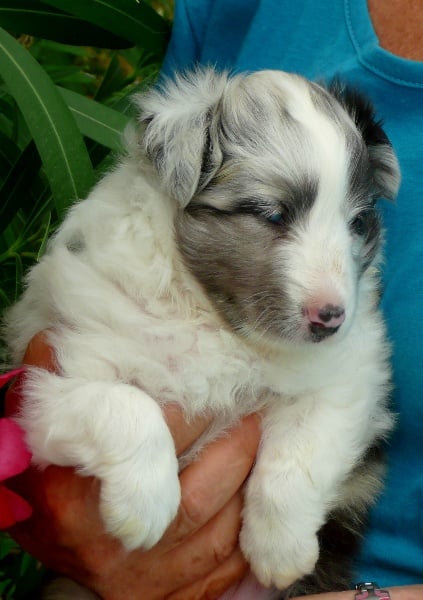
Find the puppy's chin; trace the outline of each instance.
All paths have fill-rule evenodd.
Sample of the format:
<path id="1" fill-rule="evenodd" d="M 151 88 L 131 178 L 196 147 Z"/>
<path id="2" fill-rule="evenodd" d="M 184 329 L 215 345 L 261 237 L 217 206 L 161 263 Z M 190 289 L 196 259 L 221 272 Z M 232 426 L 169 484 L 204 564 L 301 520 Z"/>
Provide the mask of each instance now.
<path id="1" fill-rule="evenodd" d="M 305 343 L 314 345 L 318 344 L 329 345 L 337 344 L 347 336 L 351 326 L 349 322 L 341 324 L 339 327 L 327 328 L 322 329 L 321 327 L 317 326 L 308 325 L 304 334 L 303 339 Z"/>

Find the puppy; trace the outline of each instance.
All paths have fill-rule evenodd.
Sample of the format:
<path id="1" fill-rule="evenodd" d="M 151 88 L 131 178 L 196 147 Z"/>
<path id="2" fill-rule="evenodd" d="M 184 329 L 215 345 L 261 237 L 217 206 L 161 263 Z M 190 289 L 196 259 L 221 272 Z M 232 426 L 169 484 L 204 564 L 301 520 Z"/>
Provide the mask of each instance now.
<path id="1" fill-rule="evenodd" d="M 384 323 L 378 310 L 378 267 L 381 233 L 375 203 L 378 197 L 394 198 L 400 181 L 396 157 L 369 104 L 357 93 L 335 82 L 328 90 L 291 73 L 268 71 L 230 77 L 207 68 L 172 80 L 138 98 L 139 125 L 120 164 L 97 185 L 87 199 L 72 208 L 41 261 L 30 271 L 24 296 L 6 317 L 6 336 L 14 362 L 19 365 L 31 336 L 46 329 L 60 368 L 57 374 L 31 368 L 26 381 L 20 421 L 37 464 L 76 465 L 81 473 L 101 479 L 101 512 L 107 529 L 129 550 L 154 546 L 176 514 L 180 500 L 177 458 L 161 407 L 170 402 L 181 404 L 188 418 L 207 412 L 214 415 L 213 427 L 182 457 L 179 468 L 193 460 L 203 446 L 248 413 L 262 410 L 262 443 L 246 491 L 240 545 L 260 583 L 283 590 L 285 596 L 347 587 L 349 580 L 349 557 L 368 506 L 379 489 L 381 470 L 376 448 L 391 429 L 393 419 L 386 405 L 390 378 Z"/>

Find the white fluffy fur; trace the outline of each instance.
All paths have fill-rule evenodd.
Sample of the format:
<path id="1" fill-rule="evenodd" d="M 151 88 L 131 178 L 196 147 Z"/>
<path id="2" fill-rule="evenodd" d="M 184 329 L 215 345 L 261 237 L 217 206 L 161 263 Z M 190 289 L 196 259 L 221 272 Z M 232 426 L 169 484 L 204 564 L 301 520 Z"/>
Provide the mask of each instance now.
<path id="1" fill-rule="evenodd" d="M 164 98 L 157 92 L 143 107 L 148 119 L 148 102 L 161 117 L 150 126 L 176 134 L 183 140 L 176 150 L 171 148 L 163 160 L 173 163 L 157 174 L 149 162 L 135 149 L 98 184 L 86 200 L 73 207 L 40 263 L 30 272 L 27 291 L 8 317 L 9 342 L 18 363 L 32 335 L 47 328 L 60 367 L 58 375 L 31 368 L 25 390 L 25 402 L 19 419 L 37 464 L 77 465 L 83 474 L 102 479 L 101 511 L 108 530 L 129 549 L 156 544 L 177 512 L 180 497 L 177 462 L 172 440 L 159 407 L 173 401 L 183 406 L 188 417 L 209 411 L 216 415 L 216 423 L 182 461 L 191 461 L 203 444 L 247 413 L 264 407 L 262 444 L 247 487 L 241 546 L 262 584 L 283 588 L 313 569 L 318 555 L 317 532 L 333 505 L 349 501 L 342 497 L 341 486 L 371 440 L 388 433 L 393 420 L 385 407 L 385 393 L 389 377 L 384 326 L 376 307 L 376 268 L 370 267 L 359 280 L 353 254 L 361 250 L 347 227 L 342 199 L 345 193 L 347 145 L 328 117 L 318 112 L 304 93 L 305 84 L 298 78 L 273 73 L 259 81 L 263 95 L 276 84 L 282 86 L 296 116 L 308 125 L 315 144 L 327 149 L 320 156 L 309 152 L 305 159 L 316 162 L 321 184 L 319 196 L 308 217 L 288 241 L 281 241 L 273 255 L 283 277 L 289 276 L 288 293 L 294 306 L 332 303 L 346 306 L 347 319 L 339 333 L 317 345 L 300 340 L 305 322 L 299 326 L 299 342 L 267 340 L 264 334 L 248 330 L 248 337 L 235 333 L 217 313 L 212 302 L 182 260 L 172 232 L 175 215 L 188 203 L 198 186 L 200 143 L 190 145 L 184 125 L 193 112 L 203 113 L 212 101 L 207 83 L 171 89 Z M 176 168 L 175 151 L 181 160 L 193 164 L 188 184 L 181 182 L 173 195 L 169 192 Z M 232 90 L 224 77 L 214 89 L 216 98 Z M 295 171 L 303 155 L 278 157 Z M 158 132 L 146 129 L 153 141 Z M 196 120 L 201 136 L 205 125 Z"/>

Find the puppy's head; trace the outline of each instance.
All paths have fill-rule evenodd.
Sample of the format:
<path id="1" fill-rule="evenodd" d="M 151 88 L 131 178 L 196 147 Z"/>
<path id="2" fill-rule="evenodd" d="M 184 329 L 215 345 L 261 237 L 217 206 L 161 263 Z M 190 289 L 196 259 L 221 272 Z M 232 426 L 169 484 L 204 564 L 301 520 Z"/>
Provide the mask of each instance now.
<path id="1" fill-rule="evenodd" d="M 375 204 L 378 197 L 394 198 L 399 184 L 399 171 L 394 153 L 368 102 L 357 93 L 335 82 L 328 90 L 298 76 L 276 71 L 266 71 L 232 77 L 206 69 L 167 84 L 160 90 L 153 91 L 141 100 L 142 120 L 145 126 L 144 150 L 156 169 L 164 189 L 180 205 L 175 226 L 180 250 L 187 265 L 199 280 L 221 314 L 233 327 L 246 335 L 275 341 L 316 342 L 331 338 L 340 330 L 346 331 L 354 316 L 360 279 L 376 258 L 380 242 L 380 226 Z"/>

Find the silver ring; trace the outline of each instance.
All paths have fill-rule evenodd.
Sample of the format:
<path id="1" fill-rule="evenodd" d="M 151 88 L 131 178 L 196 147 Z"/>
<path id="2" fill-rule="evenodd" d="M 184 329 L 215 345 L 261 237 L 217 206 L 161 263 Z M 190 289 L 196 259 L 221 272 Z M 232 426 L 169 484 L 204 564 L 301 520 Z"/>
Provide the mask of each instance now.
<path id="1" fill-rule="evenodd" d="M 374 582 L 363 582 L 355 584 L 355 588 L 358 592 L 355 596 L 355 600 L 365 600 L 374 599 L 391 600 L 390 594 L 387 590 L 383 590 L 379 588 L 378 584 Z"/>

